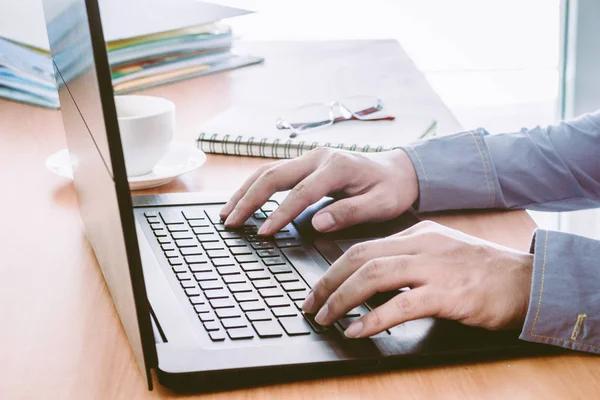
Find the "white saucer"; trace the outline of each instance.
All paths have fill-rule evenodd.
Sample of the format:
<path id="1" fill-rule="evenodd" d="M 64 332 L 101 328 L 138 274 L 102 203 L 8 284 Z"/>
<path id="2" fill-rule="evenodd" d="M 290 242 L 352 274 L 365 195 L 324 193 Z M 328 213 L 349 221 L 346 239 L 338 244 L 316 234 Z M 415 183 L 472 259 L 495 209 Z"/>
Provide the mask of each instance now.
<path id="1" fill-rule="evenodd" d="M 137 190 L 151 188 L 167 184 L 179 176 L 192 171 L 203 165 L 206 160 L 206 156 L 203 151 L 192 145 L 174 141 L 169 144 L 169 149 L 166 155 L 162 158 L 151 172 L 145 175 L 130 177 L 128 179 L 131 190 Z M 50 171 L 58 175 L 66 178 L 72 180 L 73 176 L 68 149 L 63 149 L 48 157 L 45 164 Z"/>

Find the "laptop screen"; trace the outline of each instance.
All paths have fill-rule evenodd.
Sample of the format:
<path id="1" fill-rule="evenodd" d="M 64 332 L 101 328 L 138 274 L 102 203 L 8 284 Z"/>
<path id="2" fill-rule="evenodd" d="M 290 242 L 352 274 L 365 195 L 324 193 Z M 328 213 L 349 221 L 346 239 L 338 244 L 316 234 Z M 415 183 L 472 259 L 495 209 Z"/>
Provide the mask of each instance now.
<path id="1" fill-rule="evenodd" d="M 135 228 L 130 194 L 125 168 L 114 101 L 112 85 L 97 0 L 43 0 L 44 11 L 59 94 L 62 115 L 73 171 L 74 180 L 80 211 L 87 237 L 94 251 L 139 366 L 151 386 L 151 378 L 147 371 L 155 362 L 156 354 Z"/>

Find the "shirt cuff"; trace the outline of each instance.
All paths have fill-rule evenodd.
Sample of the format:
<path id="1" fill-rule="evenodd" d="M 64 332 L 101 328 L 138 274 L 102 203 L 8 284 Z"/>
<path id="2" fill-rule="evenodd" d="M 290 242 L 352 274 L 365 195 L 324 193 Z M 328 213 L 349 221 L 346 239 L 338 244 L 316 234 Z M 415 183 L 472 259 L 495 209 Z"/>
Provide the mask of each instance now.
<path id="1" fill-rule="evenodd" d="M 501 204 L 501 191 L 495 167 L 490 154 L 485 138 L 487 132 L 482 129 L 416 142 L 408 146 L 401 147 L 409 156 L 416 170 L 419 186 L 419 201 L 415 206 L 418 211 L 424 212 L 454 209 L 468 209 L 493 208 Z"/>
<path id="2" fill-rule="evenodd" d="M 600 269 L 598 262 L 600 251 L 600 241 L 566 233 L 539 230 L 535 233 L 532 245 L 534 256 L 534 264 L 530 302 L 524 326 L 520 338 L 527 341 L 550 344 L 574 350 L 591 352 L 600 354 L 600 280 Z"/>

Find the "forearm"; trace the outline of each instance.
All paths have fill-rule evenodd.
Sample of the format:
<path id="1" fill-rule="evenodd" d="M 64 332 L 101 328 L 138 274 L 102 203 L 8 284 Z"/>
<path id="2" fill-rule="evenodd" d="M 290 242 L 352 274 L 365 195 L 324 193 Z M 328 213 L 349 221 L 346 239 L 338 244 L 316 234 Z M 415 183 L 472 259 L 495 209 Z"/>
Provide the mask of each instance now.
<path id="1" fill-rule="evenodd" d="M 600 253 L 600 241 L 590 239 L 565 233 L 544 231 L 536 231 L 532 247 L 534 254 L 534 266 L 530 302 L 524 326 L 520 337 L 524 340 L 561 346 L 566 348 L 600 354 L 600 264 L 598 260 Z"/>
<path id="2" fill-rule="evenodd" d="M 515 134 L 489 135 L 482 129 L 416 143 L 403 148 L 411 158 L 419 181 L 419 196 L 418 207 L 420 211 L 432 211 L 448 209 L 483 208 L 526 208 L 555 211 L 580 209 L 600 206 L 600 116 L 600 112 L 553 126 L 522 131 Z"/>

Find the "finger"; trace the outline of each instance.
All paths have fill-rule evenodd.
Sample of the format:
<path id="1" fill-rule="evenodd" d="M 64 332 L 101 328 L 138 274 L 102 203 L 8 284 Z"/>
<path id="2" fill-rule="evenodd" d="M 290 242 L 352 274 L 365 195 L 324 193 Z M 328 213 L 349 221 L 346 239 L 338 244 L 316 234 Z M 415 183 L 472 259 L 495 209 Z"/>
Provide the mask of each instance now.
<path id="1" fill-rule="evenodd" d="M 269 235 L 277 231 L 286 225 L 308 207 L 316 202 L 328 194 L 338 191 L 345 180 L 343 174 L 337 173 L 332 173 L 331 167 L 320 167 L 296 185 L 293 188 L 280 205 L 264 223 L 258 233 L 261 235 Z"/>
<path id="2" fill-rule="evenodd" d="M 220 217 L 224 220 L 227 218 L 235 206 L 247 191 L 250 187 L 260 176 L 263 173 L 270 168 L 272 168 L 278 164 L 284 162 L 284 160 L 280 160 L 278 161 L 272 162 L 264 164 L 257 169 L 251 174 L 237 191 L 232 195 L 228 201 L 223 207 L 220 212 Z"/>
<path id="3" fill-rule="evenodd" d="M 391 237 L 383 239 L 379 239 L 361 243 L 353 246 L 336 261 L 313 287 L 309 293 L 303 305 L 304 312 L 313 313 L 320 309 L 321 307 L 329 297 L 345 280 L 366 263 L 372 259 L 384 257 L 403 255 L 413 255 L 420 251 L 421 244 L 410 237 Z"/>
<path id="4" fill-rule="evenodd" d="M 437 316 L 440 309 L 439 295 L 435 293 L 427 286 L 401 293 L 382 305 L 376 308 L 350 325 L 345 332 L 346 337 L 357 338 L 369 337 L 388 329 L 408 321 L 428 317 Z"/>
<path id="5" fill-rule="evenodd" d="M 340 200 L 328 206 L 316 213 L 312 220 L 313 227 L 320 232 L 331 232 L 364 222 L 376 222 L 385 219 L 381 216 L 381 209 L 378 205 L 378 196 L 375 192 L 348 198 Z"/>
<path id="6" fill-rule="evenodd" d="M 369 261 L 361 267 L 354 273 L 332 294 L 314 319 L 321 325 L 329 325 L 345 315 L 349 311 L 362 303 L 378 292 L 390 291 L 409 286 L 414 287 L 423 284 L 425 280 L 425 272 L 423 268 L 419 268 L 417 256 L 393 256 L 389 257 L 376 258 Z"/>
<path id="7" fill-rule="evenodd" d="M 315 169 L 315 164 L 313 158 L 307 157 L 302 157 L 285 161 L 277 164 L 261 172 L 258 176 L 241 195 L 225 222 L 225 226 L 238 226 L 247 220 L 254 211 L 255 211 L 269 199 L 276 192 L 290 189 L 307 176 Z"/>

